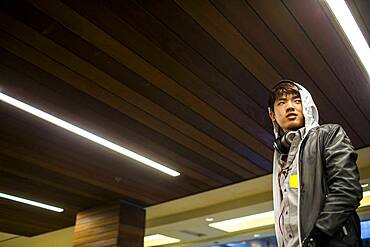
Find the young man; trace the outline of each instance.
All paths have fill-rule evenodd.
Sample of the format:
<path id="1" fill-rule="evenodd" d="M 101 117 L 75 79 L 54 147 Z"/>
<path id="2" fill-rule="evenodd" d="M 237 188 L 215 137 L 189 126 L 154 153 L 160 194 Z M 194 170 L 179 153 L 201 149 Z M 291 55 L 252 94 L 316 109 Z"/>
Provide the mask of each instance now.
<path id="1" fill-rule="evenodd" d="M 359 175 L 356 163 L 357 156 L 349 139 L 340 125 L 334 124 L 319 125 L 319 118 L 318 111 L 309 92 L 299 84 L 289 80 L 285 80 L 280 82 L 272 89 L 269 102 L 269 115 L 273 123 L 275 138 L 274 145 L 275 149 L 273 163 L 273 189 L 276 235 L 279 247 L 342 246 L 362 246 L 359 218 L 356 211 L 362 198 L 362 188 L 359 182 Z"/>

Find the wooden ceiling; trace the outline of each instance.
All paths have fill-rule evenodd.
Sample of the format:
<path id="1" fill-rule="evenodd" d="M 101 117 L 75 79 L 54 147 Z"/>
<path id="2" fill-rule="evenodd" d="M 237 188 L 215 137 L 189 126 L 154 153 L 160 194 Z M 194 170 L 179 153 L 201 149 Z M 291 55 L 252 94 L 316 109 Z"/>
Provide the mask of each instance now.
<path id="1" fill-rule="evenodd" d="M 271 173 L 272 143 L 272 127 L 266 112 L 268 91 L 280 78 L 287 78 L 299 81 L 311 92 L 319 109 L 321 122 L 339 123 L 344 127 L 356 148 L 370 146 L 370 85 L 368 77 L 322 1 L 220 0 L 197 0 L 80 1 L 37 0 L 31 1 L 7 0 L 0 3 L 0 87 L 2 92 L 170 167 L 182 173 L 179 177 L 170 177 L 88 141 L 4 103 L 0 103 L 0 192 L 21 196 L 65 208 L 65 212 L 58 214 L 0 199 L 0 231 L 22 235 L 31 236 L 73 225 L 76 212 L 116 199 L 123 199 L 145 207 Z M 370 37 L 370 10 L 370 3 L 365 0 L 356 0 L 350 5 L 366 37 Z"/>

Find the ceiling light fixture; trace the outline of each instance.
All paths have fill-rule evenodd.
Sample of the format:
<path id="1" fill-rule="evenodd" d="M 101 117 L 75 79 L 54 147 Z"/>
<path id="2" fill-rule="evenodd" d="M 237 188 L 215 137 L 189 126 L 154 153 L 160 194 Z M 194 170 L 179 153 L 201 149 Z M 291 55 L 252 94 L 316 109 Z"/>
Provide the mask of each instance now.
<path id="1" fill-rule="evenodd" d="M 180 240 L 175 238 L 174 238 L 159 234 L 155 234 L 153 235 L 145 236 L 144 239 L 144 247 L 157 246 L 174 243 L 180 242 Z"/>
<path id="2" fill-rule="evenodd" d="M 69 131 L 92 141 L 105 147 L 124 155 L 160 171 L 169 175 L 174 176 L 178 176 L 181 174 L 176 171 L 158 163 L 143 156 L 138 154 L 96 135 L 78 127 L 56 117 L 49 114 L 29 105 L 22 102 L 16 99 L 6 95 L 0 92 L 0 100 L 16 107 L 31 114 Z"/>
<path id="3" fill-rule="evenodd" d="M 360 203 L 360 207 L 370 206 L 370 191 L 366 191 L 364 192 L 363 193 L 363 198 Z"/>
<path id="4" fill-rule="evenodd" d="M 210 222 L 214 221 L 214 218 L 210 217 L 208 218 L 206 218 L 207 223 L 208 222 Z"/>
<path id="5" fill-rule="evenodd" d="M 209 226 L 226 232 L 233 232 L 250 229 L 264 226 L 273 225 L 274 223 L 274 216 L 273 218 L 274 212 L 272 211 L 268 211 L 270 212 L 266 212 L 247 216 L 237 218 L 218 222 L 213 223 L 209 224 Z"/>
<path id="6" fill-rule="evenodd" d="M 11 195 L 3 193 L 0 192 L 0 197 L 6 199 L 19 202 L 37 207 L 43 208 L 49 210 L 57 212 L 63 212 L 64 210 L 65 209 L 53 206 L 38 202 L 26 199 Z"/>
<path id="7" fill-rule="evenodd" d="M 344 0 L 326 0 L 330 8 L 340 25 L 349 40 L 351 44 L 364 66 L 367 71 L 369 78 L 370 76 L 370 49 L 363 35 Z"/>
<path id="8" fill-rule="evenodd" d="M 367 182 L 366 184 L 362 184 L 361 187 L 364 188 L 368 187 L 368 186 Z"/>
<path id="9" fill-rule="evenodd" d="M 226 232 L 233 232 L 250 229 L 256 228 L 264 226 L 273 225 L 274 223 L 274 211 L 269 211 L 262 213 L 231 219 L 222 221 L 209 224 L 209 226 Z M 370 191 L 364 191 L 363 194 L 363 198 L 360 203 L 360 207 L 370 206 Z"/>

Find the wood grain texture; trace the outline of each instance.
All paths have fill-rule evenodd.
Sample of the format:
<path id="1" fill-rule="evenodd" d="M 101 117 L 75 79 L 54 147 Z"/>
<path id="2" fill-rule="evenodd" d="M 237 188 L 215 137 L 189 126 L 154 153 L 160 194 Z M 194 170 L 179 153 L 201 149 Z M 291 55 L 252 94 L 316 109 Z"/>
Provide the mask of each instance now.
<path id="1" fill-rule="evenodd" d="M 138 237 L 141 233 L 134 225 L 123 227 L 118 214 L 104 214 L 98 210 L 98 206 L 119 199 L 144 207 L 191 195 L 265 175 L 272 171 L 272 126 L 267 113 L 267 102 L 270 88 L 282 78 L 298 81 L 311 92 L 320 112 L 320 123 L 337 123 L 343 126 L 356 148 L 370 145 L 370 85 L 369 81 L 345 38 L 322 1 L 298 1 L 208 0 L 164 0 L 160 1 L 146 0 L 83 0 L 79 1 L 63 0 L 0 1 L 0 90 L 7 94 L 180 172 L 181 176 L 171 177 L 68 132 L 0 101 L 0 190 L 65 207 L 64 215 L 56 215 L 37 209 L 0 200 L 0 231 L 31 236 L 73 225 L 78 211 L 80 223 L 75 244 L 84 246 L 83 241 L 95 241 L 91 246 L 116 246 L 120 244 L 119 234 L 132 234 Z M 369 31 L 369 4 L 363 0 L 354 0 L 349 4 L 365 33 Z M 95 227 L 91 228 L 83 214 L 88 207 L 97 209 L 85 213 L 95 219 Z"/>
<path id="2" fill-rule="evenodd" d="M 320 85 L 322 91 L 325 92 L 325 96 L 335 105 L 338 110 L 339 114 L 348 119 L 353 119 L 362 118 L 362 115 L 357 115 L 353 112 L 358 111 L 353 101 L 338 80 L 333 72 L 307 35 L 282 2 L 273 2 L 272 6 L 268 1 L 260 1 L 256 2 L 252 1 L 247 1 L 253 5 L 254 10 L 260 15 L 271 29 L 285 44 L 290 51 L 305 68 L 312 78 L 316 85 Z M 359 129 L 355 132 L 352 123 L 347 125 L 346 130 L 351 133 L 352 138 L 355 145 L 363 145 L 363 137 L 358 133 Z M 347 107 L 350 105 L 344 102 L 351 102 L 352 107 Z M 287 32 L 286 30 L 292 30 L 291 32 Z M 297 38 L 301 42 L 296 42 Z M 333 83 L 338 86 L 333 87 Z M 367 124 L 366 120 L 363 124 Z"/>
<path id="3" fill-rule="evenodd" d="M 143 246 L 143 242 L 145 225 L 145 210 L 137 206 L 125 202 L 119 201 L 85 211 L 79 212 L 76 217 L 76 222 L 74 234 L 73 246 L 109 246 L 126 247 Z"/>
<path id="4" fill-rule="evenodd" d="M 54 6 L 49 3 L 42 6 L 48 12 L 53 12 L 53 17 L 72 31 L 92 43 L 99 46 L 99 48 L 130 69 L 166 93 L 175 98 L 181 103 L 185 105 L 190 109 L 202 116 L 227 133 L 236 137 L 238 141 L 249 146 L 253 146 L 255 150 L 260 150 L 262 157 L 268 160 L 271 156 L 271 152 L 261 143 L 245 132 L 218 112 L 211 108 L 198 98 L 195 97 L 190 93 L 177 85 L 176 82 L 154 67 L 149 63 L 138 56 L 126 47 L 122 46 L 121 44 L 104 33 L 85 19 L 71 11 L 71 9 L 64 5 L 62 5 L 56 1 Z M 59 11 L 62 10 L 68 13 L 68 18 Z M 74 25 L 74 21 L 79 23 L 79 25 Z M 253 171 L 258 172 L 257 166 Z M 250 170 L 254 167 L 250 165 Z M 87 73 L 92 73 L 92 70 Z M 246 149 L 247 153 L 250 150 Z"/>

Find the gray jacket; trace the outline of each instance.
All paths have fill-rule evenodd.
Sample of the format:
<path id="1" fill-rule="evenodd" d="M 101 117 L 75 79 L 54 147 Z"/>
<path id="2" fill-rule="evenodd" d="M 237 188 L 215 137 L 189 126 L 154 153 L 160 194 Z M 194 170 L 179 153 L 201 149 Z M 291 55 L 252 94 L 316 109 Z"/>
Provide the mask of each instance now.
<path id="1" fill-rule="evenodd" d="M 359 182 L 359 175 L 356 163 L 357 156 L 350 141 L 342 127 L 336 124 L 319 125 L 318 111 L 309 92 L 300 85 L 299 85 L 302 102 L 303 112 L 305 119 L 304 134 L 296 154 L 299 155 L 298 184 L 298 223 L 299 239 L 300 247 L 303 240 L 310 232 L 314 225 L 332 238 L 327 246 L 360 246 L 360 231 L 359 220 L 355 210 L 356 210 L 362 197 L 362 188 Z M 281 200 L 277 180 L 278 169 L 277 160 L 279 156 L 275 151 L 274 157 L 273 178 L 273 187 L 275 218 L 275 222 L 278 222 L 278 206 Z M 273 122 L 275 137 L 278 137 L 278 126 Z M 276 233 L 279 246 L 281 245 L 281 237 L 277 228 Z"/>

